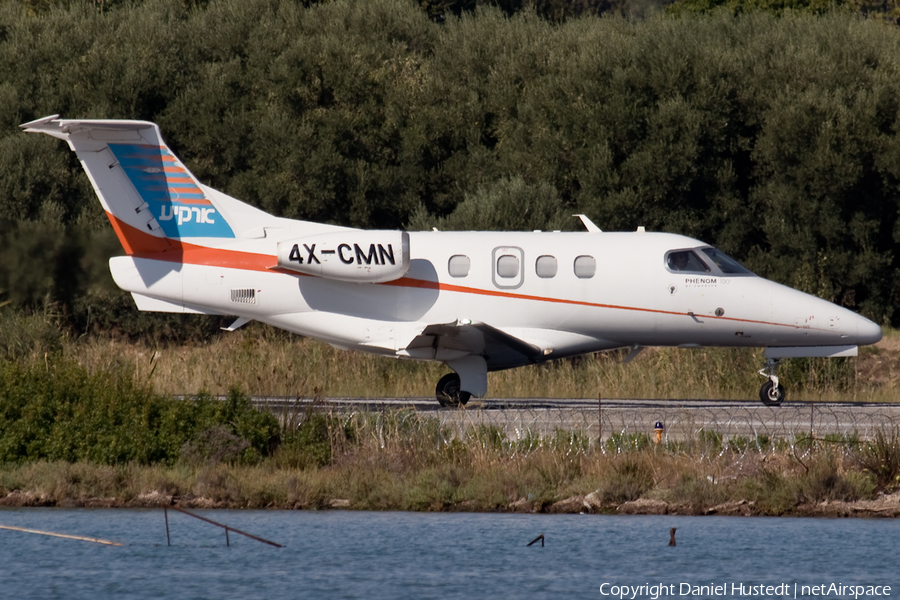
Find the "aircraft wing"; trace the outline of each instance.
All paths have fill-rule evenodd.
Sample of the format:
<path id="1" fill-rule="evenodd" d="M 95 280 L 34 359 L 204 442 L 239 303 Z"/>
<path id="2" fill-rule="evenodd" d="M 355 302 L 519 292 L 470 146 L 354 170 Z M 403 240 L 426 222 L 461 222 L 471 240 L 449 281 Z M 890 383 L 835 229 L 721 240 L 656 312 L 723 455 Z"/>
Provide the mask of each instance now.
<path id="1" fill-rule="evenodd" d="M 542 355 L 542 350 L 538 347 L 488 324 L 466 320 L 460 320 L 453 323 L 428 325 L 415 337 L 411 340 L 402 353 L 414 358 L 422 358 L 450 362 L 471 355 L 482 356 L 489 370 L 498 370 L 537 362 Z"/>
<path id="2" fill-rule="evenodd" d="M 452 323 L 427 325 L 402 349 L 398 351 L 398 355 L 419 359 L 443 361 L 460 376 L 461 389 L 477 397 L 485 396 L 487 388 L 487 371 L 500 370 L 537 362 L 543 353 L 541 348 L 484 323 L 462 319 Z"/>

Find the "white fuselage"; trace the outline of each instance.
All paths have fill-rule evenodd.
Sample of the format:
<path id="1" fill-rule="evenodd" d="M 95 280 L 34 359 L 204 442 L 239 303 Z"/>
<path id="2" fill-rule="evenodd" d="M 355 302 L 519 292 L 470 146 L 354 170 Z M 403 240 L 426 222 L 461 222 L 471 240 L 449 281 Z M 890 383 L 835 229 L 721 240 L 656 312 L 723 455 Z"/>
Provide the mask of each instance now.
<path id="1" fill-rule="evenodd" d="M 820 299 L 753 275 L 698 274 L 671 272 L 663 259 L 668 250 L 703 247 L 702 242 L 682 236 L 662 233 L 458 232 L 409 232 L 410 262 L 406 277 L 387 283 L 351 283 L 271 269 L 260 270 L 123 257 L 113 260 L 113 272 L 123 289 L 167 301 L 182 302 L 189 311 L 238 315 L 324 340 L 339 347 L 425 359 L 441 359 L 426 352 L 404 352 L 404 347 L 429 324 L 468 321 L 485 323 L 539 347 L 546 359 L 625 346 L 847 346 L 869 343 L 881 334 L 877 326 L 857 314 Z M 240 249 L 221 250 L 222 255 L 240 253 L 274 257 L 278 238 L 247 240 Z M 510 277 L 501 277 L 497 266 L 500 255 L 518 258 L 518 272 Z M 593 257 L 597 268 L 592 276 L 575 276 L 576 257 Z M 453 256 L 468 257 L 470 268 L 465 276 L 451 276 L 448 265 Z M 538 256 L 555 258 L 556 275 L 539 277 L 536 267 Z M 133 260 L 142 272 L 157 271 L 151 279 L 122 277 Z M 253 290 L 252 302 L 235 290 Z M 487 362 L 490 369 L 519 366 Z M 351 241 L 354 230 L 344 230 Z"/>

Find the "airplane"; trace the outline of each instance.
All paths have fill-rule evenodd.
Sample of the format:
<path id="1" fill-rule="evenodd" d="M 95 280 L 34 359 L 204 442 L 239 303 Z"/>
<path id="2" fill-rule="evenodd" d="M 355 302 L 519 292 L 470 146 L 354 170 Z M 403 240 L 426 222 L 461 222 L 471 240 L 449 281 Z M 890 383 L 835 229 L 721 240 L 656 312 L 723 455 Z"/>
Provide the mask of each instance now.
<path id="1" fill-rule="evenodd" d="M 276 217 L 202 184 L 167 146 L 156 123 L 132 120 L 69 120 L 53 115 L 21 125 L 25 132 L 43 133 L 66 141 L 82 165 L 126 254 L 108 261 L 115 284 L 132 294 L 138 310 L 237 316 L 228 332 L 255 320 L 336 346 L 395 358 L 442 362 L 452 371 L 437 382 L 435 397 L 442 406 L 457 407 L 487 393 L 487 372 L 619 348 L 630 348 L 626 362 L 646 347 L 763 347 L 766 358 L 759 398 L 766 405 L 779 406 L 786 396 L 775 370 L 782 357 L 855 357 L 859 346 L 878 342 L 883 337 L 879 325 L 845 308 L 757 276 L 717 248 L 682 235 L 644 231 L 603 233 L 587 216 L 579 215 L 586 232 L 469 232 L 365 230 Z"/>

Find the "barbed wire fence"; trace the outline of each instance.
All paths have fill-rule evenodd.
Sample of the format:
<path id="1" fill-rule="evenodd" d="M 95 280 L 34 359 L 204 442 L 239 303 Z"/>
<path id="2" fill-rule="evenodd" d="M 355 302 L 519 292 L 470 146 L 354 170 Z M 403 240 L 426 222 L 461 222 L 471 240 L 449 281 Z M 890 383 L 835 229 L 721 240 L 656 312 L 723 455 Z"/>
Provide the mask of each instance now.
<path id="1" fill-rule="evenodd" d="M 290 399 L 255 399 L 257 404 L 282 415 L 312 410 L 346 415 L 400 412 L 410 413 L 405 417 L 423 421 L 436 420 L 449 437 L 461 440 L 490 428 L 511 442 L 557 437 L 567 433 L 612 447 L 654 437 L 656 423 L 662 424 L 661 439 L 666 442 L 688 441 L 711 436 L 725 442 L 736 440 L 755 444 L 782 441 L 792 445 L 799 440 L 851 441 L 873 439 L 876 433 L 900 428 L 900 404 L 888 404 L 789 402 L 777 407 L 745 402 L 720 401 L 586 400 L 498 400 L 471 403 L 458 409 L 436 408 L 433 400 L 422 398 L 375 400 L 365 403 L 343 399 L 302 398 Z M 285 401 L 290 405 L 290 411 L 285 410 Z"/>
<path id="2" fill-rule="evenodd" d="M 793 404 L 776 407 L 738 405 L 731 403 L 720 406 L 704 403 L 697 406 L 685 405 L 657 406 L 639 409 L 615 405 L 592 408 L 512 408 L 503 410 L 481 409 L 458 411 L 443 411 L 435 413 L 443 425 L 456 428 L 461 436 L 469 427 L 482 425 L 498 427 L 514 440 L 529 435 L 551 435 L 560 430 L 581 432 L 606 441 L 613 436 L 653 434 L 657 421 L 663 425 L 663 438 L 677 440 L 690 439 L 707 432 L 715 433 L 726 439 L 736 437 L 793 440 L 803 437 L 816 438 L 830 437 L 871 439 L 877 430 L 900 426 L 900 406 L 869 405 L 865 406 L 839 405 L 824 403 Z"/>

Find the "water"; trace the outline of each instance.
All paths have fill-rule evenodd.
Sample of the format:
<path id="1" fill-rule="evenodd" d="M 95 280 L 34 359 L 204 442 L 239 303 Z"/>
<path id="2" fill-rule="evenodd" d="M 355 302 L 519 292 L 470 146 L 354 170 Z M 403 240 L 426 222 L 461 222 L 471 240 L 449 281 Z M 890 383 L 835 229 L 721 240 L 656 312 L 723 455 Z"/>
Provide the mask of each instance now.
<path id="1" fill-rule="evenodd" d="M 900 594 L 897 545 L 900 521 L 714 517 L 380 513 L 340 511 L 195 511 L 209 518 L 285 545 L 281 550 L 232 533 L 227 548 L 223 530 L 181 514 L 169 512 L 172 547 L 167 547 L 163 510 L 2 509 L 0 524 L 119 541 L 125 545 L 114 547 L 0 529 L 0 598 L 82 599 L 119 598 L 317 598 L 413 599 L 492 598 L 610 598 L 615 585 L 674 584 L 662 598 L 730 598 L 777 597 L 774 591 L 752 594 L 749 586 L 787 584 L 790 599 L 797 583 L 797 598 L 853 598 L 853 593 L 801 593 L 803 586 L 834 585 L 891 586 L 890 597 Z M 669 527 L 677 527 L 677 547 L 668 547 Z M 725 590 L 690 590 L 690 586 L 726 585 Z M 543 532 L 547 546 L 526 544 Z M 646 588 L 637 592 L 637 598 L 653 598 Z"/>

